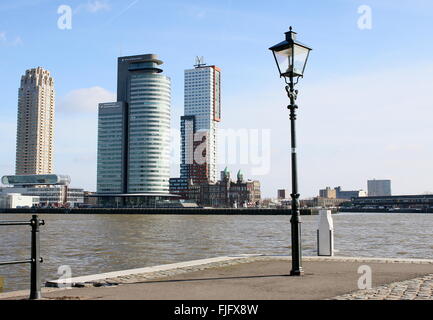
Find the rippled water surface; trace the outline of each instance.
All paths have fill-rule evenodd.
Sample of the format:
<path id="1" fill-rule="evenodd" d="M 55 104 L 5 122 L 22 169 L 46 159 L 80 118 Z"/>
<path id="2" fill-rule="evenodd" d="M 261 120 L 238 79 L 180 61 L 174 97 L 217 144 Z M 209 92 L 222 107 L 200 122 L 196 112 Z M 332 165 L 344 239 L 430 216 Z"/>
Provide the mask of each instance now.
<path id="1" fill-rule="evenodd" d="M 290 255 L 290 216 L 195 216 L 173 215 L 40 215 L 46 221 L 46 225 L 41 227 L 41 249 L 44 260 L 42 267 L 44 281 L 58 278 L 57 270 L 60 265 L 71 265 L 73 276 L 76 276 L 206 258 L 234 254 L 252 254 L 261 253 Z M 433 259 L 433 214 L 357 213 L 342 213 L 334 215 L 335 243 L 337 255 L 348 256 L 418 258 Z M 30 253 L 30 227 L 0 227 L 0 261 L 28 258 Z M 4 292 L 29 287 L 29 265 L 0 266 L 0 276 L 4 278 Z M 316 255 L 316 231 L 318 216 L 303 216 L 302 237 L 303 255 Z M 31 215 L 14 215 L 0 214 L 0 220 L 29 220 Z"/>

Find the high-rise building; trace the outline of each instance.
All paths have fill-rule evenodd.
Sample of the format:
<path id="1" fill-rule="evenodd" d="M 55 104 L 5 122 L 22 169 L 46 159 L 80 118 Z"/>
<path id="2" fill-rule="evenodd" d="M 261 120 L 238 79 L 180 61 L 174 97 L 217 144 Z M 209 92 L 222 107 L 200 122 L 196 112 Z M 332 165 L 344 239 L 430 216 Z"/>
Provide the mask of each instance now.
<path id="1" fill-rule="evenodd" d="M 208 184 L 217 182 L 217 138 L 218 124 L 221 119 L 221 92 L 220 94 L 221 81 L 220 74 L 221 70 L 215 66 L 206 66 L 203 62 L 202 58 L 197 58 L 197 62 L 193 69 L 189 69 L 185 70 L 184 79 L 184 116 L 181 117 L 180 132 L 181 130 L 181 153 L 180 178 L 170 178 L 170 192 L 188 198 L 189 189 L 192 184 Z"/>
<path id="2" fill-rule="evenodd" d="M 319 190 L 319 197 L 330 199 L 336 199 L 336 190 L 334 189 L 329 188 L 331 187 L 327 187 L 324 189 Z"/>
<path id="3" fill-rule="evenodd" d="M 127 121 L 126 106 L 124 102 L 114 102 L 110 103 L 103 103 L 99 104 L 98 122 L 98 147 L 97 156 L 98 160 L 97 169 L 97 187 L 98 193 L 123 193 L 126 188 L 125 170 L 126 142 L 126 135 Z"/>
<path id="4" fill-rule="evenodd" d="M 210 66 L 205 65 L 200 59 L 194 68 L 185 70 L 184 89 L 184 116 L 181 120 L 182 148 L 181 178 L 190 179 L 195 183 L 217 182 L 217 138 L 218 124 L 221 119 L 221 99 L 220 86 L 221 88 L 220 68 L 212 65 Z M 191 141 L 193 141 L 193 146 L 191 147 Z"/>
<path id="5" fill-rule="evenodd" d="M 49 174 L 53 172 L 53 146 L 54 124 L 55 95 L 54 82 L 50 72 L 40 67 L 27 70 L 21 79 L 21 85 L 19 89 L 18 100 L 17 134 L 16 149 L 16 175 L 37 174 Z"/>
<path id="6" fill-rule="evenodd" d="M 368 180 L 368 196 L 391 196 L 391 180 Z"/>
<path id="7" fill-rule="evenodd" d="M 281 189 L 277 190 L 277 196 L 278 200 L 284 200 L 290 198 L 288 197 L 289 195 L 289 191 L 288 193 L 286 189 Z"/>
<path id="8" fill-rule="evenodd" d="M 169 186 L 170 164 L 169 160 L 170 146 L 170 121 L 171 87 L 170 78 L 162 74 L 162 70 L 159 66 L 164 63 L 153 54 L 145 54 L 118 58 L 117 102 L 100 104 L 98 120 L 98 157 L 97 194 L 142 195 L 169 195 Z"/>

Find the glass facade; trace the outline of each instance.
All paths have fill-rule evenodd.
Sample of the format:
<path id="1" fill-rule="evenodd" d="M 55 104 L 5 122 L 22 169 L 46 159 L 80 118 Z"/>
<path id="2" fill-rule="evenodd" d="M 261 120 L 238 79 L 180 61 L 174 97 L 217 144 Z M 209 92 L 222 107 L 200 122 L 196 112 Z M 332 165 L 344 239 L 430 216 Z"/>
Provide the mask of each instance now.
<path id="1" fill-rule="evenodd" d="M 149 54 L 135 56 L 121 57 L 118 60 L 117 102 L 100 104 L 99 113 L 98 144 L 98 165 L 97 194 L 169 194 L 170 157 L 170 122 L 171 88 L 170 78 L 164 75 L 159 67 L 163 62 L 157 59 L 157 55 Z"/>
<path id="2" fill-rule="evenodd" d="M 123 180 L 124 172 L 123 165 L 124 161 L 125 117 L 126 108 L 125 103 L 119 102 L 113 103 L 101 103 L 99 106 L 98 127 L 97 176 L 97 193 L 119 193 L 123 192 Z"/>
<path id="3" fill-rule="evenodd" d="M 0 188 L 0 195 L 3 194 L 5 195 L 10 194 L 20 194 L 24 196 L 30 196 L 37 197 L 37 202 L 35 201 L 34 205 L 43 206 L 60 206 L 68 203 L 72 207 L 84 203 L 84 190 L 79 188 L 70 188 L 65 185 L 48 185 L 44 186 L 39 186 L 15 187 Z"/>
<path id="4" fill-rule="evenodd" d="M 69 176 L 67 175 L 49 174 L 44 175 L 23 175 L 3 176 L 1 180 L 3 184 L 8 185 L 17 185 L 15 186 L 24 185 L 69 185 L 71 180 Z"/>
<path id="5" fill-rule="evenodd" d="M 181 156 L 180 173 L 180 177 L 186 181 L 192 177 L 192 166 L 194 162 L 194 135 L 196 131 L 195 128 L 195 116 L 181 116 Z"/>
<path id="6" fill-rule="evenodd" d="M 169 162 L 170 148 L 170 106 L 171 100 L 170 79 L 163 75 L 154 73 L 131 74 L 130 83 L 129 116 L 128 181 L 127 193 L 169 193 L 170 164 Z"/>

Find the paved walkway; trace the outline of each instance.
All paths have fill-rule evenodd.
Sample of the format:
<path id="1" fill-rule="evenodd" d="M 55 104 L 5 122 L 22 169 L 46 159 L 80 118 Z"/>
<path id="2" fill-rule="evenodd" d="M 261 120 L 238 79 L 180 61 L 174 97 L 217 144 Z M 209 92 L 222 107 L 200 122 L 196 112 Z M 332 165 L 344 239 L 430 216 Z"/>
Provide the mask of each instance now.
<path id="1" fill-rule="evenodd" d="M 97 280 L 87 283 L 76 283 L 75 285 L 84 287 L 65 290 L 47 288 L 42 292 L 45 299 L 92 299 L 163 300 L 167 299 L 182 300 L 257 300 L 350 299 L 433 299 L 432 291 L 433 285 L 433 260 L 406 260 L 355 258 L 329 258 L 313 257 L 304 259 L 305 277 L 288 277 L 291 265 L 289 257 L 256 256 L 250 257 L 231 258 L 227 260 L 171 269 L 167 268 L 161 271 L 156 271 L 140 274 L 123 275 L 119 277 Z M 358 268 L 363 265 L 368 265 L 372 271 L 372 289 L 359 291 L 357 282 L 361 276 L 358 272 Z M 21 292 L 0 295 L 0 299 L 23 299 L 27 296 Z"/>
<path id="2" fill-rule="evenodd" d="M 392 284 L 381 286 L 367 290 L 361 290 L 334 298 L 337 300 L 433 300 L 433 274 L 431 274 L 426 276 L 405 281 L 390 283 Z"/>

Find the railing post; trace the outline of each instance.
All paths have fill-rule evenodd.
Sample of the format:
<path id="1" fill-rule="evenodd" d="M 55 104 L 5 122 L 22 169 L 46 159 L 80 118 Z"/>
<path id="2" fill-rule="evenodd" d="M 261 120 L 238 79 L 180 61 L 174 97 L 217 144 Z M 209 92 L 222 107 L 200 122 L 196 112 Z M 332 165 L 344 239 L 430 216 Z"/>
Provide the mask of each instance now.
<path id="1" fill-rule="evenodd" d="M 39 226 L 45 223 L 39 219 L 37 215 L 33 215 L 30 221 L 32 230 L 31 231 L 31 278 L 30 295 L 29 299 L 33 300 L 42 298 L 41 291 L 41 281 L 40 266 L 41 260 L 40 251 L 40 247 Z"/>

